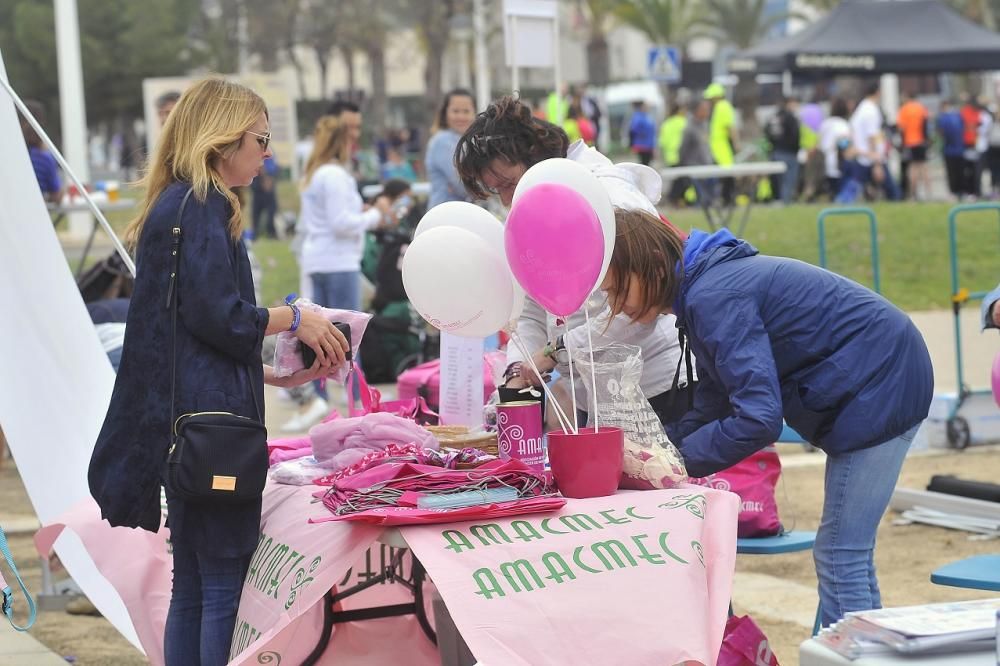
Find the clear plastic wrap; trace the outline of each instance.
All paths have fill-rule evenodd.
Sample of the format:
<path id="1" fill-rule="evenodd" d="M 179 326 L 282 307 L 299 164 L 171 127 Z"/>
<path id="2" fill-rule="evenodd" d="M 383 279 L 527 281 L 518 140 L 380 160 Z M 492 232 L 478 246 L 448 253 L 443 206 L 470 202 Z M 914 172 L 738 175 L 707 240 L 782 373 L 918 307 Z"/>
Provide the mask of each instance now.
<path id="1" fill-rule="evenodd" d="M 350 327 L 351 337 L 352 357 L 356 357 L 363 337 L 372 315 L 368 313 L 322 307 L 300 297 L 295 303 L 300 309 L 318 312 L 331 322 L 344 323 Z M 299 348 L 299 340 L 293 332 L 285 331 L 277 335 L 273 366 L 276 377 L 285 377 L 305 368 Z M 339 383 L 346 381 L 352 366 L 349 362 L 337 367 L 328 377 Z"/>
<path id="2" fill-rule="evenodd" d="M 640 347 L 616 343 L 595 349 L 593 354 L 596 379 L 596 390 L 591 369 L 591 355 L 583 349 L 574 355 L 574 365 L 587 388 L 588 402 L 584 407 L 588 412 L 588 426 L 595 425 L 594 395 L 597 400 L 597 425 L 618 427 L 623 430 L 625 439 L 624 464 L 621 487 L 635 489 L 672 488 L 689 480 L 682 458 L 676 447 L 671 443 L 654 411 L 646 399 L 639 385 L 643 365 Z"/>

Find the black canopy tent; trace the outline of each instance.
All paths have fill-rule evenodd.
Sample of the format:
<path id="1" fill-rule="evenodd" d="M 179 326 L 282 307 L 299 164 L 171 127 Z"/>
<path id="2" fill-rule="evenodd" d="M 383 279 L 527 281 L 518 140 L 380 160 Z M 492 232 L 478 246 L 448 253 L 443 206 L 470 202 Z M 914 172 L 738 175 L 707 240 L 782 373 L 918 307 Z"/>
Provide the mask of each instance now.
<path id="1" fill-rule="evenodd" d="M 886 73 L 916 73 L 959 72 L 1000 69 L 1000 35 L 968 20 L 938 0 L 844 0 L 825 17 L 794 35 L 762 44 L 736 54 L 728 60 L 731 73 L 761 74 L 790 72 L 794 75 L 828 75 L 841 74 L 874 75 Z"/>

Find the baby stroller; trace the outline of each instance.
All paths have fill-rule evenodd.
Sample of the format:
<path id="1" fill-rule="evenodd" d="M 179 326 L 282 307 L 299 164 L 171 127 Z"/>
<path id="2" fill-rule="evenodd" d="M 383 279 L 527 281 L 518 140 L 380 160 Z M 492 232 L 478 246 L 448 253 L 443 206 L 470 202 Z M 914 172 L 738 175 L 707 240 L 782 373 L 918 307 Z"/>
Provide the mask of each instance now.
<path id="1" fill-rule="evenodd" d="M 373 232 L 378 250 L 374 268 L 365 273 L 375 286 L 375 293 L 371 305 L 373 315 L 360 348 L 361 366 L 370 383 L 392 383 L 404 370 L 439 356 L 439 335 L 428 327 L 406 298 L 401 272 L 402 256 L 412 239 L 413 226 L 409 222 L 420 219 L 423 210 L 411 212 L 397 228 Z"/>

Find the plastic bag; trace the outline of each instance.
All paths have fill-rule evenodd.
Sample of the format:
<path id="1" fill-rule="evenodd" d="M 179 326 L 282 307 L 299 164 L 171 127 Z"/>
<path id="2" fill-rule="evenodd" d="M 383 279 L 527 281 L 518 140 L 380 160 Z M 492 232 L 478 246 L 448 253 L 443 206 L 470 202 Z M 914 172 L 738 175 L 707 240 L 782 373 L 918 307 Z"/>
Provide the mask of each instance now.
<path id="1" fill-rule="evenodd" d="M 295 304 L 302 310 L 309 310 L 320 313 L 331 322 L 344 323 L 350 325 L 352 357 L 356 357 L 368 324 L 373 316 L 368 313 L 322 307 L 300 297 Z M 273 364 L 275 377 L 286 377 L 298 371 L 305 369 L 299 349 L 299 340 L 295 334 L 289 331 L 278 333 Z M 337 367 L 328 377 L 340 383 L 345 382 L 352 367 L 350 362 Z"/>
<path id="2" fill-rule="evenodd" d="M 625 442 L 623 476 L 619 487 L 631 489 L 673 488 L 689 479 L 680 453 L 667 436 L 658 417 L 644 396 L 639 385 L 642 369 L 641 349 L 636 346 L 617 343 L 593 350 L 593 369 L 596 376 L 596 391 L 591 368 L 591 355 L 586 350 L 574 355 L 574 366 L 581 376 L 589 394 L 588 404 L 584 406 L 588 413 L 588 426 L 600 426 L 620 427 L 624 432 Z M 596 414 L 594 407 L 595 393 L 597 405 Z"/>

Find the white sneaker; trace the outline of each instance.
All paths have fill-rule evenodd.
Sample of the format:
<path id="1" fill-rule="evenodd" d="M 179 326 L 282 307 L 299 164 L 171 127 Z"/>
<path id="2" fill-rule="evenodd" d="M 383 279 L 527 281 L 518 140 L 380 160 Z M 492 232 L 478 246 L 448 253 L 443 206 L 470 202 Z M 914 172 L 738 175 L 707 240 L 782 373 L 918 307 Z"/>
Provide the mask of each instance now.
<path id="1" fill-rule="evenodd" d="M 281 431 L 287 433 L 294 433 L 303 432 L 322 420 L 330 411 L 328 403 L 321 398 L 316 397 L 304 411 L 300 412 L 293 417 L 281 427 Z"/>

